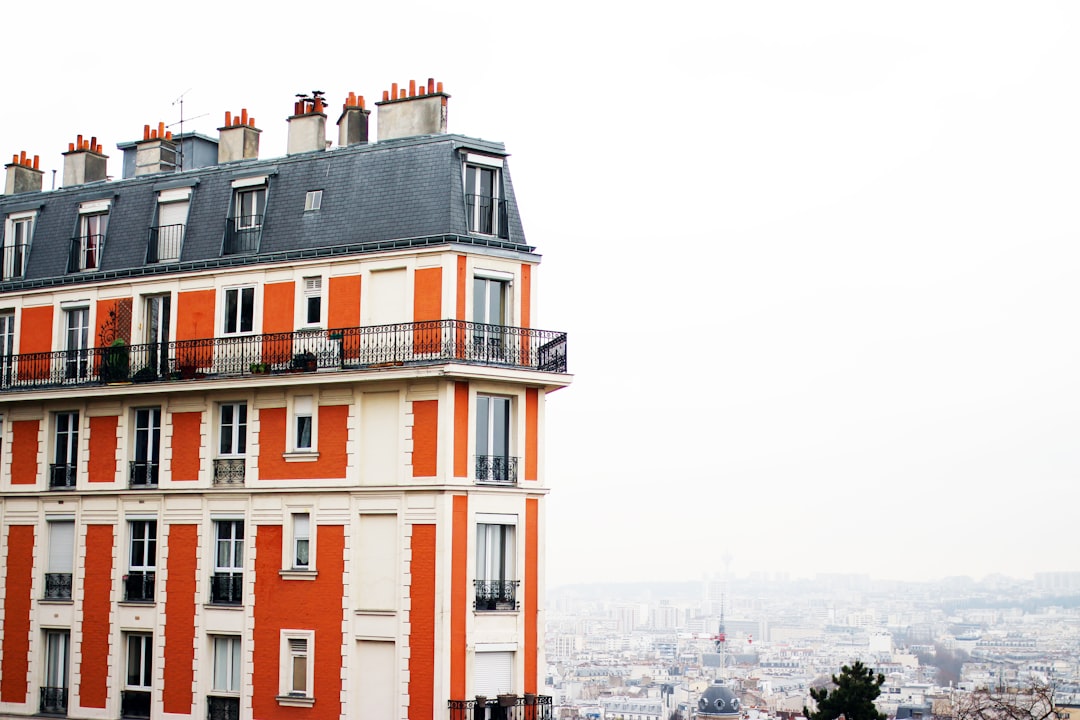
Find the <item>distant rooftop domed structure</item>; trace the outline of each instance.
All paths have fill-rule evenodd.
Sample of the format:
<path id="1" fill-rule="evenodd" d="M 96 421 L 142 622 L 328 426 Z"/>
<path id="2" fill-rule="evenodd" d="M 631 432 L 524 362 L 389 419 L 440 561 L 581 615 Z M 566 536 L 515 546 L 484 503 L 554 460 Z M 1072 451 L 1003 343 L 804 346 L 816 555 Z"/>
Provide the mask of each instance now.
<path id="1" fill-rule="evenodd" d="M 723 679 L 718 679 L 705 690 L 698 702 L 697 717 L 702 718 L 736 718 L 741 716 L 741 705 L 739 699 Z"/>

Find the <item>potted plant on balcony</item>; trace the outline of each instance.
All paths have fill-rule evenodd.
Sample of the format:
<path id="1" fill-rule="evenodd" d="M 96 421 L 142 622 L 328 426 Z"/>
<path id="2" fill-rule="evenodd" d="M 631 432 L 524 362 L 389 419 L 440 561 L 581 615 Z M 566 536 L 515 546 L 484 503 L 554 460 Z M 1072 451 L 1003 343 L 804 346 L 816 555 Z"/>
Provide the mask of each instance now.
<path id="1" fill-rule="evenodd" d="M 271 367 L 269 363 L 257 362 L 259 363 L 252 363 L 250 366 L 250 372 L 253 374 L 270 374 L 271 370 Z"/>
<path id="2" fill-rule="evenodd" d="M 309 372 L 313 372 L 317 370 L 317 359 L 313 352 L 308 351 L 296 354 L 293 359 L 293 368 Z"/>
<path id="3" fill-rule="evenodd" d="M 516 694 L 508 693 L 504 693 L 497 696 L 499 706 L 503 708 L 513 707 L 517 702 L 518 698 Z"/>
<path id="4" fill-rule="evenodd" d="M 101 368 L 101 374 L 102 380 L 108 383 L 117 383 L 129 381 L 129 349 L 125 341 L 121 338 L 116 338 L 104 351 L 104 356 Z"/>

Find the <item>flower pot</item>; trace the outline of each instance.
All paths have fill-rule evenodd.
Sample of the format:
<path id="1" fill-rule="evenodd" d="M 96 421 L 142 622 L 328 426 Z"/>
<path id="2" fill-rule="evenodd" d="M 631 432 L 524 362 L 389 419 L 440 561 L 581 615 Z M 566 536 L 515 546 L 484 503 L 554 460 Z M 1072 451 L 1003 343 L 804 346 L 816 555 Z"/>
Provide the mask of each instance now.
<path id="1" fill-rule="evenodd" d="M 499 706 L 505 708 L 514 706 L 517 702 L 517 695 L 513 694 L 500 694 L 498 697 Z"/>

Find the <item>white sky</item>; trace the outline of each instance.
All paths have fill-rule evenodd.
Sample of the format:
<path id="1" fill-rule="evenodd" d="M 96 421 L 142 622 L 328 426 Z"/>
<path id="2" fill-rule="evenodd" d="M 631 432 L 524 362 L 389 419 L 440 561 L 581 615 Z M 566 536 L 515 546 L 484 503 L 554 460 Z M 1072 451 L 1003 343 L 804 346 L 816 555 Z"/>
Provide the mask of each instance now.
<path id="1" fill-rule="evenodd" d="M 1077 214 L 1080 186 L 1080 4 L 1061 2 L 668 2 L 656 4 L 464 3 L 21 3 L 5 9 L 0 160 L 21 150 L 40 155 L 47 174 L 78 133 L 99 137 L 119 178 L 118 142 L 139 139 L 144 124 L 179 119 L 172 101 L 186 89 L 187 127 L 214 136 L 225 112 L 247 107 L 263 130 L 261 156 L 284 155 L 286 121 L 296 92 L 324 89 L 335 111 L 350 89 L 375 101 L 391 84 L 436 77 L 450 94 L 450 131 L 507 142 L 528 240 L 544 255 L 536 326 L 569 331 L 573 385 L 548 399 L 548 584 L 600 579 L 687 579 L 722 570 L 728 553 L 732 571 L 857 572 L 902 579 L 1080 569 L 1077 535 L 1080 413 Z"/>

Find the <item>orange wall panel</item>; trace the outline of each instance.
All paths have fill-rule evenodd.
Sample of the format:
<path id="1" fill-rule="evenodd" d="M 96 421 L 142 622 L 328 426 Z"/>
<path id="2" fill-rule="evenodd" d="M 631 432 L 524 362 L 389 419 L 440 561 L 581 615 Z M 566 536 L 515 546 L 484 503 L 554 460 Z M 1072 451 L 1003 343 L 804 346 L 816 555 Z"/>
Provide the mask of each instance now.
<path id="1" fill-rule="evenodd" d="M 534 481 L 538 479 L 538 388 L 526 388 L 525 437 L 525 468 L 524 479 L 528 481 Z"/>
<path id="2" fill-rule="evenodd" d="M 168 577 L 165 585 L 166 601 L 166 621 L 164 635 L 164 668 L 163 707 L 165 713 L 193 714 L 195 615 L 198 544 L 198 526 L 191 524 L 174 524 L 169 526 L 168 543 Z"/>
<path id="3" fill-rule="evenodd" d="M 253 717 L 266 719 L 337 720 L 343 710 L 340 700 L 342 656 L 341 648 L 343 614 L 344 526 L 316 526 L 315 559 L 319 573 L 313 581 L 281 579 L 283 531 L 281 525 L 261 525 L 257 527 L 255 568 L 256 574 L 254 611 L 252 697 Z M 279 692 L 280 635 L 281 629 L 311 630 L 315 631 L 313 695 L 317 703 L 311 708 L 280 707 L 275 699 Z"/>
<path id="4" fill-rule="evenodd" d="M 521 326 L 526 328 L 531 327 L 531 274 L 532 266 L 527 264 L 521 264 Z"/>
<path id="5" fill-rule="evenodd" d="M 454 477 L 468 477 L 468 446 L 469 424 L 469 386 L 467 382 L 455 382 L 454 409 Z"/>
<path id="6" fill-rule="evenodd" d="M 456 311 L 455 318 L 459 320 L 466 320 L 466 300 L 469 286 L 467 274 L 467 258 L 463 255 L 459 255 L 457 259 Z"/>
<path id="7" fill-rule="evenodd" d="M 19 331 L 19 354 L 46 353 L 52 352 L 53 332 L 53 306 L 23 308 Z M 21 358 L 18 370 L 19 377 L 26 379 L 42 379 L 50 377 L 51 365 L 48 356 L 34 359 Z"/>
<path id="8" fill-rule="evenodd" d="M 468 607 L 468 583 L 467 570 L 469 526 L 468 515 L 468 497 L 464 495 L 453 496 L 451 580 L 450 659 L 450 699 L 466 699 L 466 622 Z"/>
<path id="9" fill-rule="evenodd" d="M 81 677 L 77 693 L 82 708 L 106 708 L 109 684 L 109 666 L 111 627 L 109 622 L 111 606 L 114 529 L 112 525 L 87 525 L 85 573 L 83 580 L 83 615 L 81 644 L 76 649 L 79 655 L 73 655 L 73 661 L 79 664 Z"/>
<path id="10" fill-rule="evenodd" d="M 525 539 L 524 614 L 525 626 L 524 649 L 524 692 L 537 692 L 538 644 L 538 619 L 539 607 L 538 600 L 539 556 L 538 499 L 529 497 L 526 501 L 525 524 Z"/>
<path id="11" fill-rule="evenodd" d="M 412 430 L 413 450 L 412 459 L 412 477 L 433 477 L 437 475 L 438 439 L 438 400 L 427 401 L 416 401 L 412 403 L 413 408 L 414 422 Z"/>
<path id="12" fill-rule="evenodd" d="M 12 444 L 11 461 L 11 484 L 16 485 L 36 485 L 38 474 L 40 420 L 24 420 L 11 422 Z"/>
<path id="13" fill-rule="evenodd" d="M 442 268 L 424 268 L 415 270 L 414 293 L 414 318 L 416 322 L 441 319 L 442 281 Z"/>
<path id="14" fill-rule="evenodd" d="M 334 329 L 360 327 L 361 287 L 361 278 L 358 274 L 348 276 L 330 277 L 329 282 L 328 313 L 328 327 Z"/>
<path id="15" fill-rule="evenodd" d="M 347 472 L 348 406 L 319 406 L 318 411 L 318 445 L 319 459 L 313 462 L 286 462 L 283 455 L 287 450 L 287 426 L 288 420 L 286 408 L 264 408 L 259 410 L 260 429 L 259 444 L 260 449 L 259 466 L 259 479 L 266 480 L 297 479 L 329 479 L 344 478 Z"/>
<path id="16" fill-rule="evenodd" d="M 89 417 L 89 447 L 88 478 L 89 482 L 115 482 L 117 473 L 117 464 L 116 460 L 118 437 L 117 432 L 119 417 L 115 416 Z"/>
<path id="17" fill-rule="evenodd" d="M 432 720 L 434 716 L 435 632 L 436 548 L 436 526 L 432 524 L 413 525 L 411 548 L 410 627 L 408 642 L 410 653 L 408 662 L 409 674 L 408 690 L 410 701 L 408 716 L 409 720 Z"/>
<path id="18" fill-rule="evenodd" d="M 171 447 L 172 455 L 170 469 L 172 481 L 195 481 L 199 479 L 200 465 L 200 451 L 202 444 L 202 412 L 196 412 L 171 413 L 172 431 Z"/>
<path id="19" fill-rule="evenodd" d="M 178 292 L 177 306 L 176 341 L 208 339 L 214 338 L 217 330 L 215 315 L 215 289 Z M 177 349 L 177 367 L 191 366 L 200 367 L 209 366 L 213 356 L 212 343 L 207 343 Z"/>
<path id="20" fill-rule="evenodd" d="M 263 333 L 291 333 L 294 329 L 295 301 L 295 282 L 270 283 L 263 286 Z"/>
<path id="21" fill-rule="evenodd" d="M 35 538 L 35 527 L 31 525 L 17 525 L 8 527 L 8 545 L 5 563 L 4 623 L 2 640 L 3 658 L 0 668 L 0 702 L 26 703 L 28 691 L 27 677 L 29 668 L 31 614 L 31 596 L 33 573 L 33 557 Z"/>
<path id="22" fill-rule="evenodd" d="M 132 311 L 133 298 L 120 298 L 97 301 L 95 310 L 97 324 L 95 333 L 90 339 L 90 345 L 96 347 L 110 345 L 114 339 L 123 339 L 126 343 L 131 344 Z"/>

